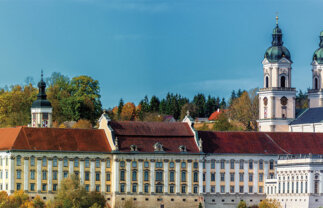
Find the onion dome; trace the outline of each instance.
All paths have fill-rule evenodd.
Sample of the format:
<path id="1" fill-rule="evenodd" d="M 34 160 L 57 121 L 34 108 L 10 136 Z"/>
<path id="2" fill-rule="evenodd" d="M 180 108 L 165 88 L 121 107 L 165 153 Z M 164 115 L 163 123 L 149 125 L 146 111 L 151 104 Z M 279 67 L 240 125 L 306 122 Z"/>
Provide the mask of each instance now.
<path id="1" fill-rule="evenodd" d="M 46 83 L 43 80 L 43 72 L 41 72 L 41 80 L 38 84 L 39 92 L 37 96 L 37 100 L 33 102 L 32 107 L 33 108 L 42 108 L 42 107 L 46 108 L 50 108 L 52 107 L 50 102 L 47 100 L 47 96 L 45 91 L 46 87 Z"/>
<path id="2" fill-rule="evenodd" d="M 269 62 L 274 63 L 279 61 L 280 59 L 285 58 L 291 61 L 291 58 L 289 50 L 285 47 L 283 46 L 282 35 L 282 30 L 279 28 L 278 23 L 278 17 L 276 17 L 276 26 L 273 30 L 272 38 L 273 38 L 272 42 L 272 46 L 267 49 L 264 56 Z"/>
<path id="3" fill-rule="evenodd" d="M 320 42 L 319 46 L 320 48 L 315 51 L 313 57 L 313 61 L 315 61 L 319 64 L 323 64 L 323 30 L 320 34 Z"/>

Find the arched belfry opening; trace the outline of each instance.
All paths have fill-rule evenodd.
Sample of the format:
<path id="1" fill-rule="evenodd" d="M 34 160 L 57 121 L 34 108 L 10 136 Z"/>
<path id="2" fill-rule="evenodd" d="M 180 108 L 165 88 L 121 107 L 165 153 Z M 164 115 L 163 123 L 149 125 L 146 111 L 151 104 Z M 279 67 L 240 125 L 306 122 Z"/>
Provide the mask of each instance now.
<path id="1" fill-rule="evenodd" d="M 316 76 L 314 79 L 314 89 L 317 90 L 318 90 L 318 78 Z"/>
<path id="2" fill-rule="evenodd" d="M 265 88 L 268 88 L 269 86 L 269 80 L 268 76 L 266 76 L 265 81 Z"/>
<path id="3" fill-rule="evenodd" d="M 281 76 L 280 83 L 281 86 L 279 87 L 284 88 L 286 87 L 286 80 L 285 76 Z"/>

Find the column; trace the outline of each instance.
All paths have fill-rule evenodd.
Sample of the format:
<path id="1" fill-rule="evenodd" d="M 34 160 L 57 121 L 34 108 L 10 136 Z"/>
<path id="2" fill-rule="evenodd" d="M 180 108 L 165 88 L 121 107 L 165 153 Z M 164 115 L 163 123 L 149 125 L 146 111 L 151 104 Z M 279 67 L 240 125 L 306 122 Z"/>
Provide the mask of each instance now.
<path id="1" fill-rule="evenodd" d="M 176 164 L 175 175 L 176 179 L 175 177 L 176 192 L 176 193 L 180 193 L 181 192 L 180 189 L 180 160 L 175 160 Z"/>
<path id="2" fill-rule="evenodd" d="M 280 87 L 279 82 L 279 68 L 277 67 L 275 68 L 276 76 L 276 87 Z"/>
<path id="3" fill-rule="evenodd" d="M 188 167 L 187 171 L 188 171 L 187 175 L 188 179 L 188 194 L 191 194 L 192 192 L 192 160 L 188 160 L 187 163 Z"/>
<path id="4" fill-rule="evenodd" d="M 221 161 L 217 160 L 215 165 L 216 167 L 216 193 L 220 193 L 220 162 Z"/>
<path id="5" fill-rule="evenodd" d="M 3 178 L 2 182 L 3 186 L 3 190 L 6 190 L 6 185 L 5 180 L 6 182 L 6 177 L 5 172 L 6 174 L 6 164 L 5 166 L 6 162 L 5 164 L 6 157 L 2 157 L 1 160 L 2 158 L 2 167 L 3 165 L 2 170 L 3 168 L 2 175 L 2 180 Z"/>
<path id="6" fill-rule="evenodd" d="M 63 176 L 63 160 L 64 159 L 60 158 L 58 160 L 58 182 L 60 185 L 61 180 L 62 182 Z"/>
<path id="7" fill-rule="evenodd" d="M 132 160 L 128 159 L 126 161 L 126 192 L 129 193 L 131 192 L 131 173 L 130 175 L 131 171 L 131 161 Z"/>
<path id="8" fill-rule="evenodd" d="M 73 170 L 74 169 L 73 158 L 70 158 L 69 161 L 69 173 L 70 175 L 74 173 Z"/>
<path id="9" fill-rule="evenodd" d="M 248 175 L 249 177 L 248 170 L 248 161 L 244 161 L 244 193 L 248 193 Z"/>
<path id="10" fill-rule="evenodd" d="M 155 192 L 155 160 L 153 159 L 151 159 L 150 166 L 150 192 L 153 193 Z"/>
<path id="11" fill-rule="evenodd" d="M 235 161 L 235 193 L 239 193 L 239 173 L 240 175 L 239 171 L 240 161 L 236 160 L 238 161 Z"/>
<path id="12" fill-rule="evenodd" d="M 80 159 L 80 182 L 83 186 L 84 182 L 85 176 L 84 173 L 84 169 L 85 171 L 84 166 L 84 159 L 82 159 L 84 158 Z"/>
<path id="13" fill-rule="evenodd" d="M 95 191 L 95 159 L 91 159 L 90 162 L 90 191 Z"/>
<path id="14" fill-rule="evenodd" d="M 229 164 L 230 160 L 226 160 L 225 165 L 225 191 L 226 193 L 230 193 L 230 162 Z"/>
<path id="15" fill-rule="evenodd" d="M 164 162 L 164 193 L 168 193 L 168 164 L 169 160 L 167 159 L 165 159 Z"/>
<path id="16" fill-rule="evenodd" d="M 323 192 L 323 173 L 321 170 L 320 172 L 320 178 L 319 189 L 319 193 L 322 194 Z"/>
<path id="17" fill-rule="evenodd" d="M 310 193 L 310 194 L 314 192 L 313 190 L 314 184 L 314 174 L 312 170 L 310 170 L 308 174 L 308 193 Z"/>
<path id="18" fill-rule="evenodd" d="M 212 161 L 208 160 L 204 162 L 206 163 L 205 166 L 206 164 L 205 183 L 206 187 L 205 191 L 206 193 L 210 193 L 211 191 L 210 192 L 211 174 L 211 162 Z"/>
<path id="19" fill-rule="evenodd" d="M 253 187 L 253 191 L 254 193 L 258 193 L 258 174 L 259 176 L 258 169 L 258 161 L 254 161 L 254 166 L 253 164 L 254 168 L 254 172 Z"/>
<path id="20" fill-rule="evenodd" d="M 24 157 L 24 191 L 28 191 L 29 189 L 28 190 L 29 186 L 29 157 Z M 4 177 L 2 177 L 3 179 L 4 181 Z M 4 173 L 4 168 L 3 171 Z"/>
<path id="21" fill-rule="evenodd" d="M 52 192 L 52 158 L 48 158 L 48 169 L 47 167 L 48 173 L 48 192 Z"/>
<path id="22" fill-rule="evenodd" d="M 114 192 L 117 193 L 119 192 L 119 182 L 120 184 L 119 177 L 120 172 L 119 169 L 119 159 L 115 159 L 114 161 L 113 168 L 114 168 L 113 171 L 112 176 L 114 180 L 112 181 L 114 184 L 113 183 L 114 187 Z"/>
<path id="23" fill-rule="evenodd" d="M 10 156 L 9 165 L 9 188 L 8 186 L 10 193 L 13 193 L 15 189 L 14 184 L 14 174 L 15 176 L 14 172 L 15 170 L 14 166 L 15 158 L 14 156 Z"/>
<path id="24" fill-rule="evenodd" d="M 41 159 L 43 158 L 38 157 L 37 160 L 37 177 L 36 175 L 37 181 L 37 192 L 41 192 L 41 164 L 42 160 Z"/>
<path id="25" fill-rule="evenodd" d="M 105 193 L 105 186 L 106 182 L 105 184 L 106 178 L 105 170 L 106 168 L 106 160 L 102 159 L 101 162 L 101 166 L 100 164 L 101 170 L 100 176 L 101 188 L 101 192 L 104 193 Z"/>
<path id="26" fill-rule="evenodd" d="M 199 182 L 199 194 L 202 194 L 203 192 L 203 162 L 201 159 L 199 162 L 199 180 L 198 178 Z"/>
<path id="27" fill-rule="evenodd" d="M 139 194 L 143 193 L 143 161 L 144 160 L 140 159 L 138 161 L 138 190 Z"/>

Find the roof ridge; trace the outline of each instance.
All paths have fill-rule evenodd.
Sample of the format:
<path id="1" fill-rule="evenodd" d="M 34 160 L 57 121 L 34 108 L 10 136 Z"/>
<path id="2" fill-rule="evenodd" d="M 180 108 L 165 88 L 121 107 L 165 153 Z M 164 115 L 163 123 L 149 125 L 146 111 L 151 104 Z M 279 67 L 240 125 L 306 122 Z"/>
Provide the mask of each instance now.
<path id="1" fill-rule="evenodd" d="M 282 151 L 286 153 L 287 154 L 291 154 L 289 152 L 284 149 L 279 145 L 266 133 L 264 133 L 267 138 L 276 146 Z"/>

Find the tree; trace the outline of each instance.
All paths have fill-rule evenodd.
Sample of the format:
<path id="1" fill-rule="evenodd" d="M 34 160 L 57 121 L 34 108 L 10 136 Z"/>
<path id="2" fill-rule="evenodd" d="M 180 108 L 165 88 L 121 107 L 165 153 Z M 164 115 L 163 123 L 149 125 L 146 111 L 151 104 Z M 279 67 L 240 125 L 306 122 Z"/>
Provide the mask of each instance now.
<path id="1" fill-rule="evenodd" d="M 266 199 L 262 201 L 259 203 L 259 208 L 281 208 L 281 206 L 279 202 L 275 200 L 268 200 Z"/>
<path id="2" fill-rule="evenodd" d="M 199 95 L 198 93 L 195 97 L 194 95 L 193 102 L 197 107 L 198 109 L 198 117 L 205 117 L 205 99 L 206 101 L 204 94 L 199 93 Z"/>
<path id="3" fill-rule="evenodd" d="M 155 96 L 152 96 L 151 100 L 150 98 L 150 112 L 159 112 L 159 107 L 160 103 L 159 99 Z"/>
<path id="4" fill-rule="evenodd" d="M 222 99 L 220 103 L 220 109 L 225 109 L 226 107 L 226 103 L 225 98 L 222 98 Z"/>
<path id="5" fill-rule="evenodd" d="M 187 103 L 183 105 L 181 111 L 180 119 L 182 120 L 187 115 L 187 111 L 189 111 L 191 117 L 194 118 L 198 116 L 198 109 L 196 105 L 192 103 Z"/>
<path id="6" fill-rule="evenodd" d="M 120 120 L 125 120 L 127 121 L 134 120 L 136 113 L 136 108 L 134 104 L 130 102 L 127 103 L 123 106 L 122 111 L 120 115 Z"/>
<path id="7" fill-rule="evenodd" d="M 298 94 L 296 96 L 296 109 L 304 109 L 308 108 L 308 97 L 305 93 L 304 95 L 301 89 Z"/>
<path id="8" fill-rule="evenodd" d="M 247 208 L 246 202 L 244 201 L 240 201 L 237 207 L 238 208 Z"/>
<path id="9" fill-rule="evenodd" d="M 146 95 L 143 100 L 142 100 L 138 103 L 142 106 L 141 107 L 142 112 L 149 112 L 150 110 L 149 100 L 147 96 L 148 95 Z"/>
<path id="10" fill-rule="evenodd" d="M 199 206 L 198 208 L 203 208 L 202 203 L 200 201 Z"/>
<path id="11" fill-rule="evenodd" d="M 205 113 L 207 117 L 208 117 L 220 106 L 216 105 L 216 101 L 215 97 L 212 97 L 209 95 L 205 105 Z"/>
<path id="12" fill-rule="evenodd" d="M 233 127 L 228 120 L 228 119 L 227 115 L 223 112 L 219 114 L 216 121 L 215 122 L 213 126 L 213 130 L 218 131 L 227 131 L 232 130 Z"/>
<path id="13" fill-rule="evenodd" d="M 92 127 L 92 125 L 90 121 L 83 119 L 81 119 L 75 123 L 72 127 L 72 128 L 85 129 L 91 129 Z"/>
<path id="14" fill-rule="evenodd" d="M 117 108 L 117 118 L 119 121 L 121 114 L 124 104 L 124 102 L 122 98 L 121 98 L 119 102 L 119 104 Z"/>

